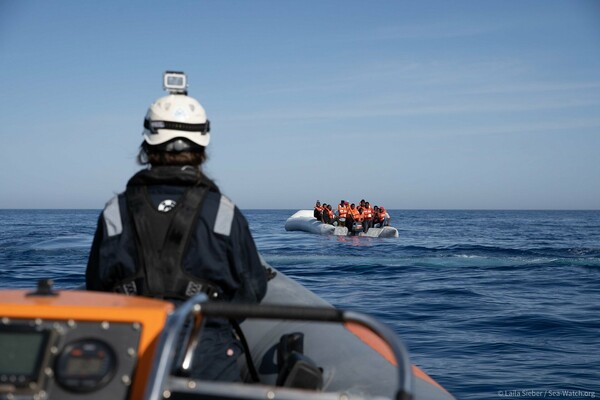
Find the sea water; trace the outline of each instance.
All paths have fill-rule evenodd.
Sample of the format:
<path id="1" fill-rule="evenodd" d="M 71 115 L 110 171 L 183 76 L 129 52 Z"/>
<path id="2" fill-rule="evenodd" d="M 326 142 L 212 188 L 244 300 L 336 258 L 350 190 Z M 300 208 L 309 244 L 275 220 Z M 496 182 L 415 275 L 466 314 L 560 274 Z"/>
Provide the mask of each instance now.
<path id="1" fill-rule="evenodd" d="M 574 398 L 600 398 L 600 211 L 427 211 L 391 210 L 392 224 L 399 229 L 400 238 L 336 237 L 284 231 L 285 220 L 297 210 L 245 210 L 257 247 L 268 262 L 337 307 L 369 313 L 393 328 L 408 347 L 412 360 L 459 399 Z M 71 288 L 83 284 L 88 253 L 100 210 L 0 210 L 0 284 L 2 288 L 33 287 L 38 278 L 52 278 L 58 287 Z"/>

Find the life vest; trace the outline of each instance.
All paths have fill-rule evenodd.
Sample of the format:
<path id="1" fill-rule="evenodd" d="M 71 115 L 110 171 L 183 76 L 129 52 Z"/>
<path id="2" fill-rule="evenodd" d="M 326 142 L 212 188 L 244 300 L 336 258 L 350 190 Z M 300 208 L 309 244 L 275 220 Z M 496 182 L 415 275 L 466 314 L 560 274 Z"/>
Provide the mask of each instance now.
<path id="1" fill-rule="evenodd" d="M 328 213 L 330 219 L 333 219 L 333 210 L 329 209 L 327 209 L 327 213 Z"/>
<path id="2" fill-rule="evenodd" d="M 315 206 L 313 215 L 314 217 L 314 218 L 318 219 L 318 220 L 322 218 L 323 206 Z"/>
<path id="3" fill-rule="evenodd" d="M 373 208 L 365 206 L 362 211 L 362 215 L 364 219 L 369 219 L 369 220 L 373 218 Z"/>
<path id="4" fill-rule="evenodd" d="M 338 205 L 339 218 L 345 218 L 347 213 L 347 207 L 344 205 Z"/>
<path id="5" fill-rule="evenodd" d="M 145 170 L 138 173 L 128 182 L 126 192 L 127 205 L 135 233 L 138 261 L 135 275 L 117 283 L 113 288 L 114 291 L 130 295 L 140 295 L 168 299 L 186 299 L 200 292 L 204 292 L 212 298 L 219 298 L 222 292 L 216 284 L 196 277 L 183 270 L 183 260 L 188 243 L 195 230 L 199 213 L 208 190 L 218 190 L 211 182 L 202 180 L 197 171 L 182 172 L 163 168 Z M 157 212 L 151 203 L 147 191 L 147 184 L 165 183 L 173 180 L 189 185 L 175 208 L 168 212 Z"/>
<path id="6" fill-rule="evenodd" d="M 379 209 L 378 220 L 379 222 L 383 222 L 384 221 L 386 216 L 386 212 L 385 208 L 381 207 Z"/>
<path id="7" fill-rule="evenodd" d="M 361 215 L 357 208 L 352 209 L 351 207 L 349 210 L 349 211 L 354 221 L 360 221 L 362 220 Z"/>

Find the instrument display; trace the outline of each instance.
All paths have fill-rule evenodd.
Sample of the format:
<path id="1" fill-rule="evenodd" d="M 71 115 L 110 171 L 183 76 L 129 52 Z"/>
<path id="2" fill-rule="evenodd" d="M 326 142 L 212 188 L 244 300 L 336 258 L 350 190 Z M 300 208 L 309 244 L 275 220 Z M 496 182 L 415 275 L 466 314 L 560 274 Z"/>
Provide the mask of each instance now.
<path id="1" fill-rule="evenodd" d="M 126 399 L 137 360 L 136 350 L 139 342 L 141 330 L 131 323 L 107 323 L 92 321 L 29 319 L 8 319 L 0 320 L 0 399 L 4 399 L 5 394 L 12 394 L 15 399 L 26 400 L 43 399 L 78 400 L 84 398 L 88 400 Z"/>
<path id="2" fill-rule="evenodd" d="M 5 327 L 0 331 L 0 375 L 0 383 L 6 383 L 21 387 L 29 386 L 30 383 L 38 380 L 41 362 L 44 354 L 49 335 L 48 331 L 33 328 L 24 326 L 13 326 L 9 328 Z"/>
<path id="3" fill-rule="evenodd" d="M 117 364 L 116 357 L 111 347 L 103 341 L 96 339 L 83 339 L 78 341 L 70 343 L 64 348 L 58 356 L 55 363 L 55 373 L 56 381 L 63 387 L 68 390 L 78 392 L 96 391 L 111 380 L 115 372 Z"/>

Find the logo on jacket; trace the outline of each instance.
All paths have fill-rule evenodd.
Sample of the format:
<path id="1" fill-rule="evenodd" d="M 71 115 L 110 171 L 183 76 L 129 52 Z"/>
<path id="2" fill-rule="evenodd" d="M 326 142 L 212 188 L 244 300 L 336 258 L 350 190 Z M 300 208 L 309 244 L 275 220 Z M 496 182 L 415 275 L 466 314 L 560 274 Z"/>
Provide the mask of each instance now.
<path id="1" fill-rule="evenodd" d="M 162 201 L 158 206 L 158 211 L 164 212 L 168 212 L 173 209 L 176 205 L 177 204 L 174 200 L 170 200 L 169 199 Z"/>

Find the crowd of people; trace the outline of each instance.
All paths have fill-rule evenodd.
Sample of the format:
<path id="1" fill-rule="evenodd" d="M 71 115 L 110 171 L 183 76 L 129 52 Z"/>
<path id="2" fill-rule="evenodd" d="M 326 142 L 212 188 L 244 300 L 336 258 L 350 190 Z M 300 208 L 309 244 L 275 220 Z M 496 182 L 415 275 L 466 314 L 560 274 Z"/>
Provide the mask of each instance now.
<path id="1" fill-rule="evenodd" d="M 383 206 L 377 206 L 372 207 L 369 202 L 362 199 L 357 207 L 355 203 L 350 203 L 342 199 L 337 207 L 337 211 L 334 212 L 331 204 L 324 203 L 322 204 L 317 199 L 314 209 L 314 217 L 318 220 L 324 223 L 339 226 L 346 226 L 351 232 L 356 223 L 360 224 L 363 232 L 367 232 L 372 227 L 382 228 L 390 225 L 390 219 L 389 215 Z"/>

